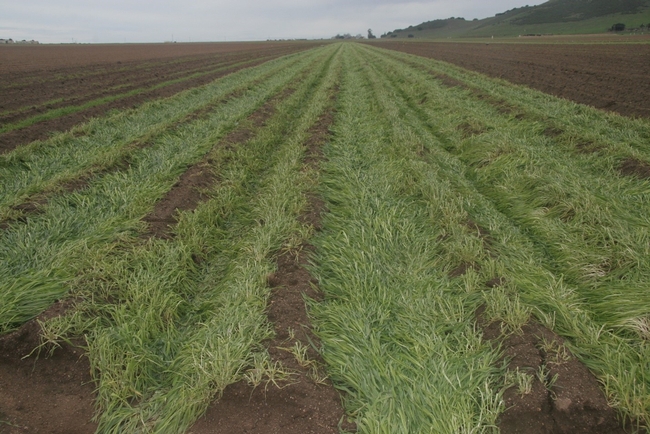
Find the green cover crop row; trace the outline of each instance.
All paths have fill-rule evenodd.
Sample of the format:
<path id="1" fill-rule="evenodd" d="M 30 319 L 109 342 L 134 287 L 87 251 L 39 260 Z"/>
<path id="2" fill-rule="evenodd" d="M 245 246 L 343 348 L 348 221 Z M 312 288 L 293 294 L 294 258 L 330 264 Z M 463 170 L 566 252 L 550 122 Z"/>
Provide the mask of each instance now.
<path id="1" fill-rule="evenodd" d="M 145 105 L 134 113 L 127 113 L 89 123 L 85 128 L 98 133 L 77 139 L 70 135 L 37 145 L 33 156 L 21 149 L 14 154 L 26 155 L 27 162 L 12 153 L 8 157 L 12 165 L 17 174 L 7 174 L 7 185 L 18 189 L 26 183 L 25 179 L 37 176 L 42 166 L 46 175 L 57 176 L 47 163 L 57 167 L 76 164 L 64 152 L 76 154 L 85 147 L 84 161 L 93 157 L 95 145 L 111 146 L 114 142 L 123 143 L 148 132 L 144 128 L 160 128 L 169 124 L 164 114 L 174 117 L 187 113 L 188 108 L 204 105 L 215 98 L 242 87 L 241 78 L 266 78 L 251 88 L 244 87 L 239 98 L 229 100 L 203 117 L 156 136 L 150 146 L 135 151 L 129 157 L 130 166 L 126 170 L 110 172 L 91 180 L 87 189 L 51 197 L 43 213 L 28 216 L 25 222 L 16 222 L 3 232 L 0 241 L 0 331 L 5 331 L 22 323 L 38 314 L 67 291 L 68 282 L 80 272 L 78 263 L 103 244 L 140 230 L 142 225 L 141 219 L 152 209 L 155 202 L 167 192 L 186 168 L 197 162 L 231 129 L 266 100 L 283 89 L 317 58 L 321 55 L 316 51 L 271 62 L 258 70 L 244 71 L 240 78 L 228 76 L 223 90 L 217 81 L 207 88 L 215 92 L 206 98 L 201 96 L 201 90 L 193 90 L 171 99 Z M 97 128 L 104 123 L 109 123 L 108 128 Z M 269 68 L 276 73 L 267 75 Z M 162 116 L 155 108 L 161 108 Z"/>
<path id="2" fill-rule="evenodd" d="M 503 321 L 505 333 L 517 333 L 528 320 L 538 321 L 564 338 L 569 349 L 597 376 L 610 403 L 637 432 L 650 422 L 650 239 L 650 181 L 621 173 L 624 162 L 650 162 L 650 122 L 605 113 L 439 62 L 360 44 L 340 42 L 278 59 L 179 95 L 93 121 L 72 132 L 12 152 L 1 159 L 0 217 L 13 217 L 11 207 L 38 193 L 51 194 L 44 212 L 16 220 L 0 236 L 0 332 L 16 328 L 67 294 L 76 302 L 66 315 L 42 324 L 50 342 L 84 336 L 96 385 L 99 432 L 184 433 L 227 385 L 247 377 L 251 371 L 272 373 L 274 366 L 261 343 L 273 333 L 264 313 L 269 295 L 267 276 L 275 270 L 274 253 L 308 241 L 316 247 L 310 270 L 324 293 L 324 301 L 307 301 L 329 375 L 361 433 L 498 433 L 498 417 L 505 409 L 502 392 L 511 385 L 499 349 L 485 340 L 475 314 L 483 307 L 488 320 Z M 205 158 L 217 180 L 196 210 L 179 213 L 171 240 L 144 239 L 145 225 L 141 220 L 187 168 Z M 311 127 L 337 96 L 331 133 L 318 174 L 304 162 Z M 315 233 L 297 219 L 315 190 L 326 203 L 321 232 Z M 55 194 L 63 182 L 111 165 L 127 155 L 130 167 L 96 175 L 84 190 Z M 246 117 L 271 100 L 272 116 L 259 125 Z M 249 131 L 244 142 L 222 146 L 225 135 L 237 127 Z M 448 75 L 463 86 L 450 87 L 439 77 Z"/>
<path id="3" fill-rule="evenodd" d="M 503 372 L 489 369 L 494 356 L 476 334 L 474 313 L 483 304 L 492 319 L 500 319 L 516 330 L 530 314 L 567 339 L 572 350 L 599 378 L 611 403 L 633 420 L 648 423 L 650 412 L 650 354 L 647 344 L 650 317 L 648 243 L 650 182 L 621 174 L 618 167 L 628 158 L 648 161 L 648 121 L 622 118 L 468 72 L 443 63 L 364 46 L 351 46 L 332 145 L 327 152 L 329 163 L 323 167 L 323 192 L 331 212 L 325 220 L 323 235 L 317 238 L 318 260 L 315 267 L 328 301 L 313 307 L 326 358 L 334 375 L 346 391 L 362 432 L 480 432 L 492 430 L 503 384 Z M 478 97 L 476 90 L 498 97 L 525 114 L 523 120 Z M 435 77 L 443 73 L 467 84 L 451 88 Z M 580 145 L 588 141 L 602 148 L 597 154 L 580 153 Z"/>

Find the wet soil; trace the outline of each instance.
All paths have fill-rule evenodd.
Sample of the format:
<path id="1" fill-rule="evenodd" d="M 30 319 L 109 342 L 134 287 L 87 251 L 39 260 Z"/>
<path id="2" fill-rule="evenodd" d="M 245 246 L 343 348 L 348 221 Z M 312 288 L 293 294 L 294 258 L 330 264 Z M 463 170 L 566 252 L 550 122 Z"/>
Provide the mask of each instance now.
<path id="1" fill-rule="evenodd" d="M 650 58 L 650 44 L 511 44 L 489 43 L 455 43 L 380 41 L 377 46 L 444 61 L 494 77 L 505 79 L 513 83 L 524 85 L 563 98 L 627 116 L 650 117 L 650 82 L 647 78 Z"/>

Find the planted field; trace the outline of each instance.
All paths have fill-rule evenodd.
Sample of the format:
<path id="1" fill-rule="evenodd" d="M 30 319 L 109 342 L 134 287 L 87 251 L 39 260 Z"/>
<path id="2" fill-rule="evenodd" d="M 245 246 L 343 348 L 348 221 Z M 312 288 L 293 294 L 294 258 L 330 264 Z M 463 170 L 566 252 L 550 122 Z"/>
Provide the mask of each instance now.
<path id="1" fill-rule="evenodd" d="M 101 115 L 111 110 L 128 108 L 146 101 L 173 95 L 182 90 L 198 86 L 242 68 L 253 66 L 274 58 L 313 47 L 314 43 L 267 43 L 218 44 L 177 44 L 72 46 L 2 46 L 3 63 L 0 68 L 3 79 L 0 88 L 0 153 L 8 151 L 24 143 L 46 138 L 54 131 L 64 131 L 91 117 Z"/>
<path id="2" fill-rule="evenodd" d="M 578 43 L 548 43 L 552 38 L 545 38 L 546 43 L 484 43 L 381 42 L 380 46 L 426 57 L 449 62 L 461 67 L 530 87 L 566 99 L 624 115 L 650 118 L 650 82 L 647 78 L 650 58 L 650 45 L 645 37 L 634 38 L 642 43 L 618 44 L 609 44 L 606 38 L 589 38 L 577 36 Z M 556 38 L 560 42 L 566 39 Z"/>
<path id="3" fill-rule="evenodd" d="M 344 43 L 307 49 L 245 68 L 181 93 L 95 119 L 43 141 L 26 144 L 0 156 L 0 220 L 0 429 L 8 432 L 305 433 L 480 433 L 646 432 L 650 417 L 650 250 L 650 122 L 600 111 L 431 59 L 360 44 Z"/>

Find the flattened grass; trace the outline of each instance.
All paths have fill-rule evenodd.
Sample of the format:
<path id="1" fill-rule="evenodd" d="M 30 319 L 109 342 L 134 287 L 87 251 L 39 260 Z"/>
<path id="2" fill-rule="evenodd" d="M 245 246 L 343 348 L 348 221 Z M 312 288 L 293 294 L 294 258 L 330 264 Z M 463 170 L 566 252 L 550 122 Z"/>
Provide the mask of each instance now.
<path id="1" fill-rule="evenodd" d="M 326 106 L 336 80 L 338 67 L 334 58 L 335 47 L 320 50 L 294 93 L 276 107 L 276 114 L 246 142 L 233 147 L 216 147 L 210 156 L 220 182 L 208 192 L 210 199 L 192 212 L 181 212 L 173 240 L 127 238 L 107 246 L 85 260 L 80 277 L 74 284 L 74 293 L 83 300 L 67 318 L 54 320 L 46 325 L 50 335 L 85 335 L 88 343 L 89 356 L 98 386 L 99 431 L 110 433 L 135 432 L 180 433 L 187 429 L 228 384 L 241 379 L 263 350 L 259 343 L 272 333 L 265 316 L 268 293 L 267 277 L 274 269 L 273 253 L 281 249 L 286 240 L 303 229 L 297 219 L 305 205 L 305 192 L 312 187 L 312 175 L 303 169 L 304 143 L 309 136 L 308 131 Z"/>
<path id="2" fill-rule="evenodd" d="M 311 310 L 317 332 L 323 343 L 323 354 L 335 384 L 347 393 L 347 408 L 355 418 L 360 432 L 386 433 L 455 432 L 492 432 L 501 404 L 499 392 L 499 370 L 495 366 L 498 355 L 481 337 L 475 328 L 473 315 L 482 300 L 477 294 L 449 281 L 445 269 L 439 266 L 436 248 L 440 232 L 432 228 L 427 208 L 417 191 L 418 176 L 413 167 L 423 167 L 413 145 L 398 127 L 400 112 L 390 108 L 391 95 L 375 88 L 365 62 L 361 62 L 356 48 L 344 46 L 344 72 L 332 143 L 325 148 L 327 162 L 322 165 L 322 194 L 330 211 L 323 219 L 323 232 L 314 239 L 317 250 L 314 269 L 327 300 L 322 303 L 312 303 Z"/>
<path id="3" fill-rule="evenodd" d="M 185 169 L 199 160 L 239 121 L 243 119 L 270 97 L 285 87 L 322 54 L 318 52 L 300 54 L 296 63 L 291 56 L 283 61 L 285 67 L 236 99 L 230 100 L 206 116 L 161 136 L 149 147 L 139 150 L 131 155 L 128 169 L 107 174 L 92 181 L 85 190 L 52 197 L 44 213 L 27 217 L 25 222 L 16 222 L 2 233 L 0 240 L 0 305 L 13 306 L 0 319 L 0 332 L 5 332 L 36 316 L 57 298 L 65 295 L 69 283 L 80 272 L 79 263 L 102 245 L 138 232 L 143 224 L 140 219 L 149 212 L 156 200 L 166 193 Z M 117 116 L 128 122 L 128 115 Z M 38 287 L 43 289 L 43 296 L 39 296 Z M 22 300 L 19 304 L 8 300 Z M 152 109 L 149 104 L 145 111 Z"/>
<path id="4" fill-rule="evenodd" d="M 601 379 L 611 403 L 633 420 L 647 421 L 650 413 L 649 355 L 645 333 L 650 303 L 644 290 L 648 283 L 647 244 L 647 181 L 624 177 L 616 171 L 616 160 L 645 151 L 641 139 L 648 129 L 647 121 L 626 119 L 556 99 L 472 74 L 467 74 L 481 90 L 499 86 L 505 90 L 499 96 L 526 113 L 537 112 L 548 106 L 551 113 L 562 113 L 561 124 L 571 133 L 548 134 L 548 123 L 556 125 L 556 117 L 521 121 L 462 88 L 446 88 L 424 70 L 405 66 L 405 56 L 390 62 L 377 50 L 365 49 L 362 57 L 377 73 L 380 88 L 390 96 L 401 122 L 413 129 L 409 133 L 440 180 L 435 183 L 452 187 L 438 202 L 458 205 L 457 211 L 441 210 L 436 215 L 454 217 L 445 238 L 471 229 L 479 239 L 469 250 L 444 238 L 444 250 L 456 252 L 452 267 L 463 261 L 479 272 L 483 283 L 495 278 L 508 283 L 510 297 L 517 296 L 544 323 L 569 339 L 573 350 Z M 601 140 L 607 144 L 623 133 L 631 141 L 609 146 L 603 158 L 585 157 L 567 144 L 567 140 L 581 140 L 595 131 L 603 132 Z M 429 67 L 436 72 L 440 62 L 432 61 Z"/>

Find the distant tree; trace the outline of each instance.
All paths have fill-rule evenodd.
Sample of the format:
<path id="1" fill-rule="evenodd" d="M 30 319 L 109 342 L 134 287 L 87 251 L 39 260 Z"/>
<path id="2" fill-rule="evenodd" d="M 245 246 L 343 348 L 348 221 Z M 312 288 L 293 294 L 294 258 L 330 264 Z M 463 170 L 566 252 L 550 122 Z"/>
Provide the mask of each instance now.
<path id="1" fill-rule="evenodd" d="M 408 34 L 408 38 L 414 38 L 414 35 L 412 34 Z"/>
<path id="2" fill-rule="evenodd" d="M 368 29 L 368 39 L 376 39 L 376 36 L 373 34 L 372 29 Z"/>
<path id="3" fill-rule="evenodd" d="M 610 29 L 610 31 L 619 32 L 620 32 L 624 31 L 626 27 L 624 23 L 616 23 L 618 24 L 614 24 Z"/>
<path id="4" fill-rule="evenodd" d="M 392 38 L 396 38 L 398 35 L 394 33 L 389 36 Z"/>
<path id="5" fill-rule="evenodd" d="M 422 28 L 421 26 L 417 28 L 418 31 L 422 31 L 423 30 L 423 26 Z"/>

